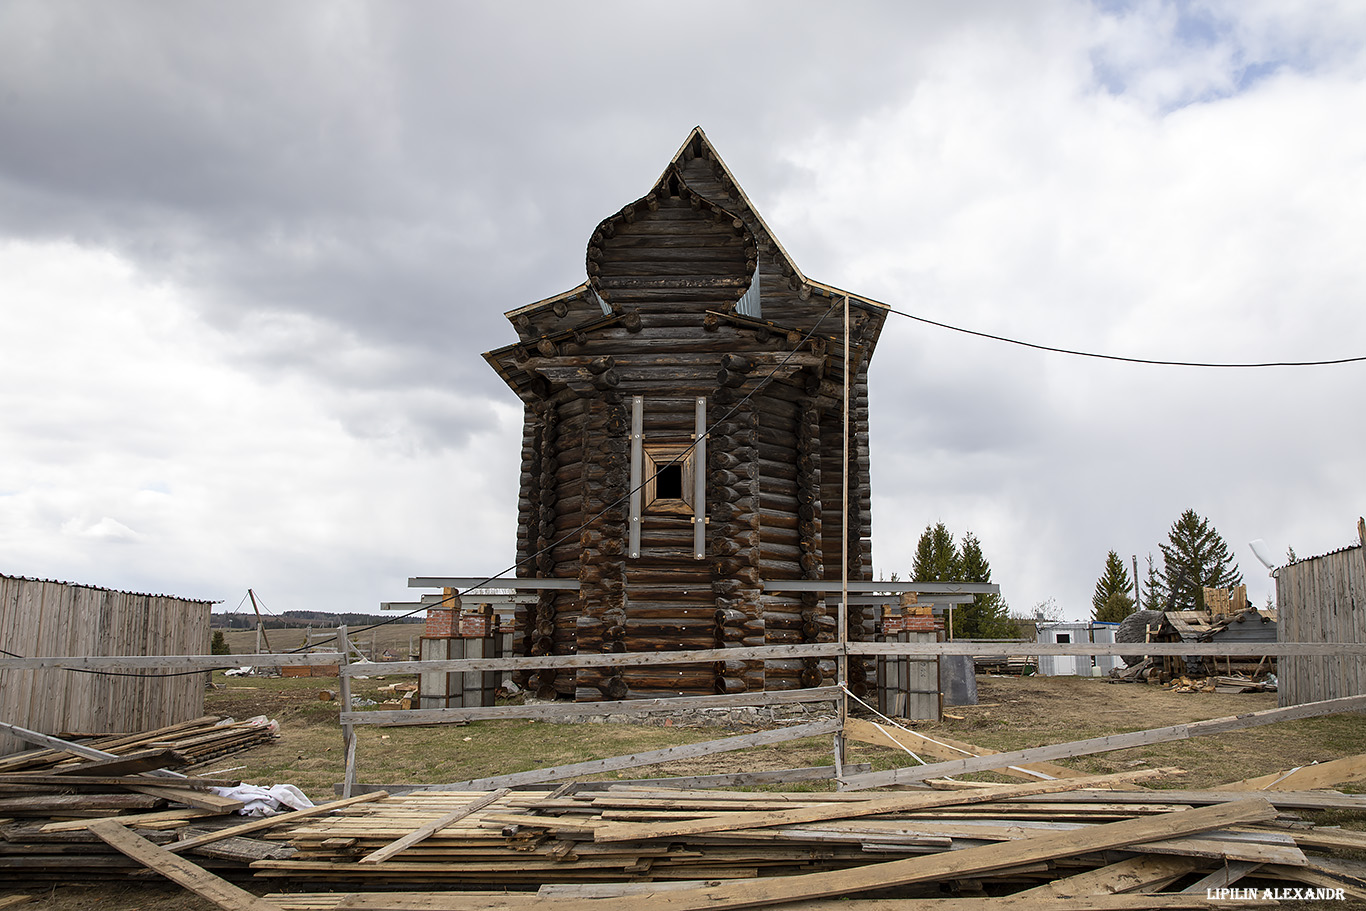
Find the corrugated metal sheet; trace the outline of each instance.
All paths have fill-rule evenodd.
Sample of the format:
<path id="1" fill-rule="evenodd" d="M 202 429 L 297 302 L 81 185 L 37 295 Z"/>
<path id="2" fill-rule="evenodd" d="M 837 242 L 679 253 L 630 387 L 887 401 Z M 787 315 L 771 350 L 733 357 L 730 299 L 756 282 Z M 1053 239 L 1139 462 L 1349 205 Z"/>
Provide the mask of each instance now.
<path id="1" fill-rule="evenodd" d="M 736 305 L 736 312 L 740 315 L 757 319 L 762 318 L 760 296 L 760 271 L 756 266 L 752 281 L 748 289 Z"/>

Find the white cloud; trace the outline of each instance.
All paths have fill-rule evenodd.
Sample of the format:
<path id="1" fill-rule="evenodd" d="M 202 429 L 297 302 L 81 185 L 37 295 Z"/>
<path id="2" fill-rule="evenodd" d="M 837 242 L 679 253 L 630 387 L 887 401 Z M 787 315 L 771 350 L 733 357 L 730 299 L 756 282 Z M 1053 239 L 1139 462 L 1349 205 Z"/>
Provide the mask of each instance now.
<path id="1" fill-rule="evenodd" d="M 1340 68 L 1310 75 L 1288 66 L 1233 94 L 1231 69 L 1244 52 L 1220 35 L 1195 55 L 1170 46 L 1175 14 L 1165 6 L 1103 21 L 1098 29 L 1061 27 L 1040 41 L 997 33 L 971 53 L 952 45 L 905 101 L 848 129 L 786 151 L 807 178 L 771 206 L 772 219 L 811 274 L 936 320 L 1048 344 L 1126 355 L 1197 361 L 1280 361 L 1363 354 L 1362 320 L 1356 300 L 1366 277 L 1359 246 L 1366 230 L 1366 127 L 1343 113 L 1366 107 L 1366 83 Z M 1258 597 L 1268 586 L 1243 544 L 1275 524 L 1288 536 L 1345 530 L 1366 485 L 1334 467 L 1337 453 L 1358 436 L 1339 419 L 1343 396 L 1359 404 L 1358 368 L 1253 374 L 1079 362 L 962 337 L 892 316 L 880 342 L 872 376 L 876 544 L 881 569 L 906 571 L 919 530 L 934 520 L 978 534 L 1014 608 L 1056 596 L 1069 616 L 1083 614 L 1108 549 L 1145 556 L 1187 505 L 1209 516 L 1229 541 Z M 1124 43 L 1130 69 L 1164 71 L 1151 85 L 1116 94 L 1084 77 L 1099 43 Z"/>
<path id="2" fill-rule="evenodd" d="M 311 372 L 263 371 L 240 354 L 243 338 L 226 336 L 201 324 L 175 287 L 149 285 L 125 260 L 67 245 L 10 244 L 0 247 L 0 298 L 9 302 L 9 355 L 0 362 L 0 447 L 9 454 L 0 496 L 0 549 L 8 555 L 7 572 L 76 579 L 91 584 L 227 599 L 251 586 L 271 595 L 277 609 L 327 606 L 369 611 L 379 599 L 401 597 L 408 572 L 454 572 L 450 563 L 501 568 L 511 550 L 515 475 L 496 454 L 517 447 L 520 408 L 463 399 L 458 390 L 364 391 L 322 385 Z M 342 364 L 361 372 L 385 358 L 356 339 L 327 339 Z M 442 432 L 443 446 L 432 445 L 430 413 L 463 428 Z M 308 332 L 284 333 L 294 345 L 311 344 Z"/>
<path id="3" fill-rule="evenodd" d="M 566 12 L 557 4 L 412 9 L 361 3 L 213 8 L 122 5 L 114 12 L 58 3 L 14 2 L 0 9 L 0 195 L 0 299 L 7 345 L 0 366 L 0 543 L 10 572 L 235 601 L 250 584 L 273 605 L 364 608 L 399 595 L 406 575 L 500 569 L 513 551 L 521 407 L 477 356 L 513 338 L 500 312 L 576 284 L 591 225 L 645 189 L 691 126 L 700 122 L 806 273 L 933 319 L 1060 346 L 1180 360 L 1277 360 L 1361 354 L 1366 131 L 1366 11 L 1358 3 L 1212 0 L 1206 3 L 710 4 L 688 22 L 663 8 L 611 2 Z M 1307 555 L 1343 545 L 1363 507 L 1360 367 L 1233 373 L 1072 361 L 891 318 L 872 371 L 876 565 L 905 572 L 919 529 L 936 520 L 977 533 L 1011 604 L 1021 611 L 1050 596 L 1080 617 L 1109 548 L 1144 559 L 1187 506 L 1209 517 L 1235 550 L 1260 602 L 1266 583 L 1243 543 L 1254 536 Z M 651 80 L 661 43 L 689 48 L 679 67 Z"/>

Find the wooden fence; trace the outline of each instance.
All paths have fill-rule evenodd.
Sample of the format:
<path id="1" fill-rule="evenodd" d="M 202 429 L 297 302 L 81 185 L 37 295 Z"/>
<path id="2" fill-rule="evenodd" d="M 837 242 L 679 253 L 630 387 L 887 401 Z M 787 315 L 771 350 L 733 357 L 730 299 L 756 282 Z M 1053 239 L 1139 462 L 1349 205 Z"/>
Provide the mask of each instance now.
<path id="1" fill-rule="evenodd" d="M 1366 643 L 1366 524 L 1358 522 L 1359 543 L 1336 552 L 1295 562 L 1276 571 L 1278 618 L 1277 632 L 1280 642 Z M 1285 706 L 1366 693 L 1366 662 L 1359 653 L 1293 655 L 1282 659 L 1278 667 L 1278 702 Z"/>
<path id="2" fill-rule="evenodd" d="M 0 575 L 0 642 L 7 653 L 29 656 L 116 656 L 116 662 L 133 655 L 200 655 L 208 649 L 210 602 L 114 591 L 98 588 Z M 118 671 L 119 676 L 52 668 L 17 668 L 0 674 L 0 720 L 47 732 L 116 732 L 150 730 L 197 717 L 203 714 L 203 676 L 153 677 L 155 669 Z M 25 744 L 9 734 L 0 733 L 0 756 L 18 752 Z"/>
<path id="3" fill-rule="evenodd" d="M 976 758 L 877 776 L 844 767 L 841 746 L 845 730 L 840 711 L 830 719 L 702 743 L 476 780 L 421 786 L 430 789 L 515 787 L 822 735 L 836 735 L 834 769 L 785 770 L 785 780 L 835 776 L 851 787 L 873 787 L 919 779 L 922 774 L 951 774 L 1006 761 L 1012 764 L 1119 749 L 1119 744 L 1160 742 L 1296 718 L 1366 709 L 1366 697 L 1356 697 L 1144 732 L 1034 749 L 982 759 Z M 347 796 L 358 787 L 355 724 L 425 724 L 501 718 L 554 717 L 569 714 L 633 714 L 725 706 L 759 706 L 790 702 L 825 702 L 837 707 L 846 695 L 839 687 L 820 687 L 801 690 L 608 702 L 472 708 L 356 712 L 350 701 L 350 679 L 374 671 L 370 664 L 342 664 L 340 669 L 341 711 L 339 716 L 346 752 L 346 775 L 340 790 Z M 560 667 L 684 663 L 730 659 L 743 651 L 745 659 L 828 657 L 846 648 L 848 655 L 931 657 L 942 655 L 1006 655 L 1018 653 L 1022 643 L 969 641 L 814 644 L 664 652 L 465 659 L 405 663 L 387 666 L 397 672 L 464 672 L 550 666 Z M 1224 655 L 1343 656 L 1355 661 L 1366 660 L 1366 642 L 1182 643 L 1108 643 L 1028 644 L 1030 654 L 1077 655 Z M 0 674 L 55 668 L 129 670 L 148 668 L 209 670 L 233 666 L 277 667 L 337 663 L 338 654 L 233 655 L 229 660 L 214 656 L 68 657 L 0 658 Z M 746 774 L 724 776 L 731 786 L 743 785 Z M 346 629 L 338 630 L 339 642 L 346 638 Z"/>

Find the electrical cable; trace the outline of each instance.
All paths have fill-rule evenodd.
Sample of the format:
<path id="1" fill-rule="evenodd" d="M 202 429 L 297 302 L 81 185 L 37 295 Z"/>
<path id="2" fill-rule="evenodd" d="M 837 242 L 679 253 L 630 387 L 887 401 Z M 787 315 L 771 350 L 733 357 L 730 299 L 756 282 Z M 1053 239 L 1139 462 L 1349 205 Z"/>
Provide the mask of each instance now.
<path id="1" fill-rule="evenodd" d="M 1324 360 L 1268 362 L 1256 363 L 1176 361 L 1122 356 L 1070 349 L 1035 343 L 965 328 L 918 316 L 886 306 L 888 312 L 919 322 L 955 332 L 1036 350 L 1082 357 L 1146 365 L 1228 369 L 1326 366 L 1362 362 L 1366 362 L 1366 356 L 1358 356 Z"/>
<path id="2" fill-rule="evenodd" d="M 420 612 L 431 609 L 486 587 L 559 545 L 571 539 L 644 487 L 664 470 L 684 459 L 717 426 L 729 419 L 750 399 L 768 384 L 839 305 L 835 303 L 823 314 L 801 340 L 751 391 L 734 404 L 726 414 L 711 424 L 704 433 L 648 478 L 559 539 L 474 586 L 378 623 L 358 628 L 355 632 L 361 633 L 399 622 Z M 1361 356 L 1305 361 L 1252 362 L 1202 362 L 1169 360 L 1124 356 L 1057 347 L 970 329 L 915 315 L 889 306 L 878 304 L 888 312 L 917 322 L 954 332 L 1035 350 L 1081 357 L 1144 365 L 1205 368 L 1210 369 L 1243 369 L 1326 366 L 1366 362 L 1366 356 Z M 67 671 L 105 676 L 165 677 L 204 673 L 203 669 L 191 671 L 148 674 L 66 668 Z M 284 654 L 299 653 L 320 643 L 295 648 Z M 16 658 L 24 657 L 0 648 L 0 653 Z M 336 642 L 336 634 L 321 643 Z M 234 664 L 210 670 L 231 668 Z"/>
<path id="3" fill-rule="evenodd" d="M 711 423 L 701 436 L 682 450 L 670 461 L 660 466 L 655 473 L 570 531 L 541 549 L 476 585 L 405 613 L 369 626 L 359 628 L 354 632 L 361 633 L 395 623 L 419 612 L 434 608 L 472 592 L 486 587 L 559 545 L 580 535 L 582 531 L 630 498 L 636 491 L 641 490 L 662 471 L 683 459 L 704 439 L 709 437 L 713 429 L 731 418 L 740 408 L 774 379 L 777 374 L 816 333 L 820 326 L 843 304 L 837 300 L 813 325 L 787 355 L 772 368 L 755 386 L 752 390 L 732 405 L 729 411 Z M 311 646 L 302 646 L 290 651 L 296 653 Z M 322 644 L 338 639 L 335 634 L 330 640 L 324 640 Z"/>
<path id="4" fill-rule="evenodd" d="M 73 673 L 82 673 L 94 676 L 132 677 L 144 679 L 174 677 L 208 673 L 217 670 L 227 670 L 239 665 L 233 664 L 228 664 L 221 667 L 201 668 L 187 671 L 173 672 L 148 672 L 112 671 L 84 668 L 53 668 Z M 0 648 L 0 654 L 17 659 L 25 659 L 25 656 Z"/>

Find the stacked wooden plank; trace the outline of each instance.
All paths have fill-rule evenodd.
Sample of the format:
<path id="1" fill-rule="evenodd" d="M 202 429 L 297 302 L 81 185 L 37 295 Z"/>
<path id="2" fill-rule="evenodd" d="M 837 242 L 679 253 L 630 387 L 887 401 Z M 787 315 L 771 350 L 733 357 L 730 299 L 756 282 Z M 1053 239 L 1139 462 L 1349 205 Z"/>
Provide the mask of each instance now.
<path id="1" fill-rule="evenodd" d="M 1079 876 L 1103 894 L 1132 889 L 1184 889 L 1213 878 L 1247 874 L 1335 889 L 1366 899 L 1366 881 L 1356 868 L 1309 856 L 1305 850 L 1366 849 L 1366 835 L 1312 827 L 1298 811 L 1322 808 L 1366 810 L 1366 798 L 1327 792 L 1169 791 L 1132 788 L 1138 773 L 1020 784 L 886 794 L 705 792 L 615 785 L 569 786 L 556 792 L 418 792 L 379 800 L 275 834 L 299 850 L 290 859 L 255 861 L 256 875 L 341 889 L 458 889 L 457 897 L 474 900 L 470 890 L 548 891 L 571 897 L 626 895 L 621 884 L 649 883 L 652 891 L 674 896 L 672 886 L 731 897 L 677 908 L 724 907 L 756 879 L 766 895 L 789 894 L 788 901 L 872 891 L 898 899 L 1003 896 L 1074 887 Z M 361 891 L 333 905 L 315 895 L 296 907 L 416 908 L 396 892 L 387 898 Z M 423 908 L 457 907 L 430 896 Z M 424 836 L 387 848 L 420 828 Z"/>
<path id="2" fill-rule="evenodd" d="M 141 733 L 89 735 L 78 738 L 82 746 L 119 755 L 151 748 L 167 748 L 182 754 L 188 765 L 196 765 L 249 749 L 272 740 L 277 736 L 271 726 L 247 722 L 235 722 L 224 716 L 211 715 Z M 78 762 L 70 753 L 52 749 L 27 751 L 0 758 L 0 774 L 55 769 Z"/>
<path id="3" fill-rule="evenodd" d="M 188 831 L 191 824 L 226 820 L 244 804 L 210 790 L 238 785 L 238 780 L 195 776 L 176 771 L 248 747 L 273 736 L 268 727 L 252 724 L 220 723 L 226 719 L 210 716 L 136 735 L 111 735 L 86 739 L 80 743 L 7 726 L 24 738 L 49 746 L 0 759 L 0 868 L 9 880 L 48 882 L 85 878 L 104 878 L 113 873 L 141 873 L 141 866 L 113 850 L 89 831 L 92 823 L 114 816 L 146 829 L 153 841 L 171 841 L 170 827 Z M 249 845 L 240 839 L 216 844 L 208 861 L 246 873 L 249 860 L 286 855 L 278 845 Z"/>

